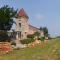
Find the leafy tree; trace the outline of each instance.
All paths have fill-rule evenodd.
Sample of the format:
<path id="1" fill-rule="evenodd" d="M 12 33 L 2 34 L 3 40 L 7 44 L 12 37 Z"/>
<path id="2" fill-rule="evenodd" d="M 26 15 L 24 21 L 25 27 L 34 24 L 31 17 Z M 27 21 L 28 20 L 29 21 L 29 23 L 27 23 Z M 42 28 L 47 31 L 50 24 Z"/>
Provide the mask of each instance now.
<path id="1" fill-rule="evenodd" d="M 48 37 L 48 31 L 47 27 L 43 27 L 44 36 L 47 37 Z"/>
<path id="2" fill-rule="evenodd" d="M 43 31 L 45 37 L 48 37 L 49 33 L 48 35 L 48 28 L 46 27 L 40 27 L 40 31 Z"/>
<path id="3" fill-rule="evenodd" d="M 42 31 L 44 35 L 45 36 L 40 38 L 43 40 L 46 38 L 49 38 L 50 36 L 48 33 L 48 28 L 46 27 L 40 27 L 40 31 Z"/>
<path id="4" fill-rule="evenodd" d="M 39 30 L 42 31 L 43 29 L 43 27 L 40 27 Z"/>
<path id="5" fill-rule="evenodd" d="M 12 8 L 11 8 L 7 5 L 5 6 L 0 8 L 0 30 L 5 31 L 9 31 L 10 30 L 12 26 L 14 21 L 13 20 L 14 16 L 15 17 L 17 11 L 16 11 Z"/>
<path id="6" fill-rule="evenodd" d="M 9 38 L 8 37 L 7 30 L 8 32 L 11 28 L 14 22 L 13 19 L 16 15 L 17 10 L 16 12 L 13 8 L 14 7 L 11 8 L 7 5 L 0 8 L 0 42 L 2 40 L 3 41 Z"/>

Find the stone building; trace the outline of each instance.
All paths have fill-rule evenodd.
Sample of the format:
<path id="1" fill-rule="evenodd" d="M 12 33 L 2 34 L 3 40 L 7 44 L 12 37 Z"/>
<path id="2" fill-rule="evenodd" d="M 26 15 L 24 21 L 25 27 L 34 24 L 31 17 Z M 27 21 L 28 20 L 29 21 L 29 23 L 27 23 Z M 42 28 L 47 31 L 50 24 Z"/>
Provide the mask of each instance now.
<path id="1" fill-rule="evenodd" d="M 16 16 L 16 31 L 15 29 L 16 35 L 15 33 L 16 37 L 16 42 L 19 43 L 19 40 L 24 39 L 26 38 L 28 34 L 33 34 L 38 31 L 39 33 L 40 31 L 38 28 L 33 26 L 29 24 L 29 18 L 27 14 L 26 13 L 23 8 L 21 10 L 20 8 L 20 12 L 19 10 Z"/>

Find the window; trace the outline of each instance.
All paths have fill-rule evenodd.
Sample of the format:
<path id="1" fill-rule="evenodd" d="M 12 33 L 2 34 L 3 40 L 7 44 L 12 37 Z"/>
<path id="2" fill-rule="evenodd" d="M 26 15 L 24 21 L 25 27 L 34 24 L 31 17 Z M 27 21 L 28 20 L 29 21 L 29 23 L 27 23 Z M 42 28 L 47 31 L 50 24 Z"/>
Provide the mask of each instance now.
<path id="1" fill-rule="evenodd" d="M 20 28 L 21 27 L 21 23 L 19 23 Z"/>

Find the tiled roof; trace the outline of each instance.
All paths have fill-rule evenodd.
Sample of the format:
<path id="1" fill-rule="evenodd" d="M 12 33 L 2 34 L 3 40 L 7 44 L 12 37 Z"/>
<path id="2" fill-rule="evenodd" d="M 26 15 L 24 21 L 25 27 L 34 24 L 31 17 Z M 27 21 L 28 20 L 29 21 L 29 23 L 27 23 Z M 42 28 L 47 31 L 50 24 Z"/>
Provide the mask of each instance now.
<path id="1" fill-rule="evenodd" d="M 33 30 L 35 32 L 40 32 L 39 28 L 35 27 L 31 25 L 29 25 L 29 30 Z"/>
<path id="2" fill-rule="evenodd" d="M 40 29 L 31 25 L 29 25 L 30 30 L 31 28 L 34 29 L 38 30 Z"/>
<path id="3" fill-rule="evenodd" d="M 24 17 L 29 18 L 23 8 L 21 9 L 20 10 L 17 14 L 17 17 Z"/>

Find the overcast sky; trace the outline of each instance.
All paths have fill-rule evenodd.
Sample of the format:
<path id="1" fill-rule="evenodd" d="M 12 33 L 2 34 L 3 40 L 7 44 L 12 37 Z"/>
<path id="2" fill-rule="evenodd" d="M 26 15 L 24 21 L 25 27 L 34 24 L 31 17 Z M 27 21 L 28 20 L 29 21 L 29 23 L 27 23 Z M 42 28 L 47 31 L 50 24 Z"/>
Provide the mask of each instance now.
<path id="1" fill-rule="evenodd" d="M 53 36 L 60 35 L 60 0 L 0 0 L 0 7 L 4 6 L 5 5 L 9 5 L 10 7 L 14 7 L 14 9 L 19 9 L 24 8 L 24 9 L 29 17 L 29 21 L 31 25 L 38 27 L 43 26 L 41 27 L 45 26 L 48 27 L 49 33 Z M 13 26 L 13 30 L 15 27 L 16 26 Z"/>

